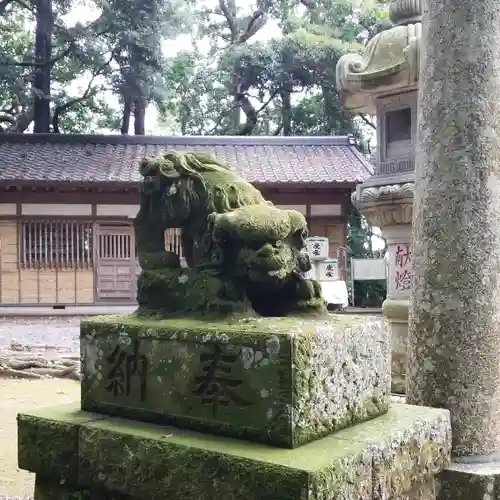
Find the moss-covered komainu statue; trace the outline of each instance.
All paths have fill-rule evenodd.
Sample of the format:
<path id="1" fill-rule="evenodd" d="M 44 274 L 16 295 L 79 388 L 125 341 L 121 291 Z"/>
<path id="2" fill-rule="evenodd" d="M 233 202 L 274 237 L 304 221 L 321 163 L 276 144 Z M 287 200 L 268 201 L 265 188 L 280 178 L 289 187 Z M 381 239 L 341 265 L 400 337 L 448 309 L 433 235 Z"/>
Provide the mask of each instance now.
<path id="1" fill-rule="evenodd" d="M 237 174 L 211 156 L 198 153 L 171 153 L 141 161 L 140 170 L 143 180 L 140 209 L 135 222 L 138 257 L 142 270 L 138 283 L 139 315 L 228 314 L 259 314 L 265 316 L 279 316 L 305 314 L 323 314 L 325 310 L 319 283 L 305 278 L 305 273 L 312 268 L 308 256 L 304 251 L 307 226 L 305 218 L 296 211 L 279 209 L 264 199 L 261 193 Z M 164 233 L 167 228 L 181 228 L 183 253 L 189 268 L 182 268 L 177 254 L 165 250 Z"/>

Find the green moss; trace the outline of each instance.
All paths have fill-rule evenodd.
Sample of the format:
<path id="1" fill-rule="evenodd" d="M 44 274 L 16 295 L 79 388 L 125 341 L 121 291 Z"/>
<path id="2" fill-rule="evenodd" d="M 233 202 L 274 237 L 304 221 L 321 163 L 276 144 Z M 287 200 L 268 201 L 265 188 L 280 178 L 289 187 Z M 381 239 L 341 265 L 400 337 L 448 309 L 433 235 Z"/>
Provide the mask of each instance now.
<path id="1" fill-rule="evenodd" d="M 155 315 L 164 316 L 194 314 L 205 317 L 222 317 L 236 315 L 250 316 L 254 313 L 251 305 L 244 295 L 239 292 L 231 283 L 209 273 L 195 269 L 159 269 L 143 271 L 138 280 L 138 292 L 137 299 L 140 307 L 136 315 L 144 317 Z"/>
<path id="2" fill-rule="evenodd" d="M 411 488 L 448 465 L 450 444 L 442 423 L 450 425 L 447 411 L 399 405 L 395 405 L 387 415 L 309 444 L 295 450 L 288 450 L 169 427 L 163 427 L 120 419 L 108 418 L 82 423 L 68 407 L 65 422 L 75 419 L 74 427 L 79 439 L 73 450 L 78 459 L 76 482 L 66 484 L 74 496 L 56 496 L 63 488 L 55 488 L 62 475 L 56 467 L 39 482 L 44 493 L 55 492 L 52 498 L 83 500 L 88 498 L 86 490 L 96 492 L 89 498 L 112 500 L 139 499 L 212 500 L 216 498 L 227 500 L 329 500 L 335 498 L 354 500 L 362 498 L 404 498 L 402 486 L 407 485 Z M 51 413 L 61 415 L 61 410 L 46 409 L 32 417 L 38 427 L 52 429 Z M 49 433 L 39 429 L 38 434 L 47 436 L 42 447 L 62 447 L 62 440 L 53 441 Z M 19 446 L 29 446 L 29 437 L 23 434 Z M 49 499 L 41 495 L 37 500 Z"/>
<path id="3" fill-rule="evenodd" d="M 321 353 L 333 351 L 340 362 L 348 355 L 348 341 L 338 346 L 348 327 L 358 328 L 364 317 L 333 316 L 327 320 L 306 320 L 295 318 L 250 318 L 208 322 L 195 319 L 148 320 L 132 316 L 96 318 L 81 322 L 81 343 L 83 356 L 82 409 L 162 424 L 175 425 L 292 448 L 314 440 L 345 427 L 373 418 L 388 410 L 388 393 L 380 392 L 368 374 L 362 374 L 348 383 L 362 385 L 362 393 L 352 395 L 345 382 L 329 377 L 328 387 L 318 369 L 323 369 Z M 124 379 L 127 369 L 126 358 L 145 367 L 143 373 L 131 373 L 129 383 Z M 124 357 L 122 364 L 112 368 L 121 353 Z M 384 370 L 382 361 L 374 365 L 376 369 Z M 333 408 L 328 413 L 324 407 Z M 382 357 L 374 351 L 374 356 Z"/>
<path id="4" fill-rule="evenodd" d="M 173 498 L 180 500 L 224 498 L 228 500 L 244 498 L 248 500 L 261 499 L 299 500 L 302 492 L 307 485 L 307 471 L 288 468 L 272 463 L 255 464 L 253 460 L 210 451 L 174 440 L 168 439 L 169 429 L 161 429 L 160 433 L 137 433 L 135 428 L 117 428 L 111 423 L 108 427 L 94 428 L 86 428 L 81 434 L 80 471 L 81 484 L 96 485 L 113 484 L 118 492 L 126 492 L 138 498 Z"/>
<path id="5" fill-rule="evenodd" d="M 104 491 L 103 489 L 84 489 L 58 481 L 53 478 L 47 478 L 37 473 L 35 483 L 34 500 L 134 500 L 128 495 L 123 495 Z"/>
<path id="6" fill-rule="evenodd" d="M 162 250 L 163 251 L 149 253 L 144 251 L 139 254 L 139 264 L 143 270 L 158 269 L 177 269 L 181 268 L 180 260 L 178 255 L 176 253 Z"/>
<path id="7" fill-rule="evenodd" d="M 283 210 L 266 203 L 242 207 L 231 212 L 216 215 L 214 219 L 214 237 L 218 239 L 223 236 L 227 236 L 245 241 L 279 242 L 294 234 L 297 230 L 302 229 L 306 226 L 306 219 L 298 212 L 294 212 L 287 210 Z"/>
<path id="8" fill-rule="evenodd" d="M 158 157 L 141 160 L 140 171 L 144 178 L 140 207 L 135 223 L 138 259 L 143 267 L 138 286 L 139 314 L 146 316 L 153 314 L 167 316 L 173 314 L 238 314 L 272 316 L 282 316 L 300 314 L 327 314 L 319 285 L 306 280 L 304 274 L 312 267 L 304 251 L 307 234 L 307 222 L 299 212 L 278 209 L 264 199 L 257 189 L 214 158 L 196 153 L 182 153 L 170 152 Z M 164 233 L 167 228 L 182 228 L 182 250 L 191 271 L 179 270 L 180 260 L 164 249 Z M 181 276 L 187 280 L 188 300 L 183 301 L 177 280 Z"/>
<path id="9" fill-rule="evenodd" d="M 76 478 L 77 470 L 77 460 L 78 426 L 82 424 L 102 417 L 87 412 L 83 412 L 79 409 L 79 405 L 72 404 L 31 413 L 29 415 L 19 414 L 17 418 L 18 426 L 18 462 L 20 468 L 43 474 L 53 474 L 56 470 L 60 475 L 60 479 L 71 481 Z"/>
<path id="10" fill-rule="evenodd" d="M 142 336 L 153 336 L 157 338 L 168 337 L 177 331 L 198 332 L 202 335 L 209 333 L 222 332 L 236 338 L 244 339 L 247 334 L 258 335 L 275 334 L 314 333 L 318 327 L 331 326 L 338 328 L 351 328 L 367 320 L 365 315 L 330 315 L 325 318 L 277 317 L 243 317 L 208 318 L 186 317 L 182 316 L 171 318 L 154 317 L 146 318 L 133 314 L 119 315 L 98 316 L 81 321 L 81 335 L 118 332 L 130 327 L 132 332 L 142 330 Z"/>

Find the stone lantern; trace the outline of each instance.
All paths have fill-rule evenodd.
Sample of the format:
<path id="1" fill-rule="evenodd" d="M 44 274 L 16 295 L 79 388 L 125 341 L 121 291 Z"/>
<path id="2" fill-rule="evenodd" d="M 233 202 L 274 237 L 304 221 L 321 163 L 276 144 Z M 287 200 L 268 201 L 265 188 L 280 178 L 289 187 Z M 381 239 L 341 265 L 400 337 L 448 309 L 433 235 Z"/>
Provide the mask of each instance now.
<path id="1" fill-rule="evenodd" d="M 405 393 L 406 351 L 408 328 L 408 304 L 412 286 L 412 261 L 411 246 L 415 145 L 417 133 L 417 109 L 419 66 L 419 51 L 421 35 L 421 0 L 393 0 L 390 4 L 390 18 L 394 26 L 372 38 L 366 45 L 362 54 L 346 54 L 337 63 L 337 85 L 344 107 L 355 112 L 374 114 L 377 118 L 377 150 L 375 175 L 359 186 L 353 196 L 353 203 L 373 225 L 379 227 L 388 244 L 389 264 L 387 298 L 383 305 L 384 316 L 391 325 L 393 342 L 392 365 L 392 391 L 398 393 Z"/>

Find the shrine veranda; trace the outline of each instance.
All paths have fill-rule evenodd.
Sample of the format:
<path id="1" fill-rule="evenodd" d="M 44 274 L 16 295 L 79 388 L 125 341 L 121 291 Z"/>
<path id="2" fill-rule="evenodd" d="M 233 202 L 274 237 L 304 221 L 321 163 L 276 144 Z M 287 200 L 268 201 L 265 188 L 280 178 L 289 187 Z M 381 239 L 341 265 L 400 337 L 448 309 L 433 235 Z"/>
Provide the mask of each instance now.
<path id="1" fill-rule="evenodd" d="M 434 476 L 448 464 L 451 437 L 448 411 L 396 404 L 389 408 L 390 364 L 390 333 L 381 321 L 368 321 L 363 316 L 338 315 L 320 319 L 282 318 L 247 318 L 238 320 L 206 322 L 192 319 L 145 320 L 134 317 L 100 317 L 81 323 L 82 403 L 40 410 L 18 416 L 19 467 L 36 473 L 35 499 L 232 499 L 356 499 L 385 498 L 432 499 Z"/>

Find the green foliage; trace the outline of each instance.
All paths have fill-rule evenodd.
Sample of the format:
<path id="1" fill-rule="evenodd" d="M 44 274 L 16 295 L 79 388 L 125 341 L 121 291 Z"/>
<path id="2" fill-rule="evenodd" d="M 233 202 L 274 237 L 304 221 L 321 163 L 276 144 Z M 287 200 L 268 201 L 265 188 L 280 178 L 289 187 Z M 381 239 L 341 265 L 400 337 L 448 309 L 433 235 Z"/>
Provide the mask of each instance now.
<path id="1" fill-rule="evenodd" d="M 47 68 L 50 81 L 50 114 L 51 130 L 55 132 L 97 132 L 103 129 L 122 129 L 131 112 L 135 114 L 137 128 L 144 130 L 144 110 L 151 101 L 161 108 L 165 100 L 166 88 L 164 71 L 166 59 L 161 46 L 166 37 L 175 37 L 185 26 L 187 9 L 184 0 L 135 0 L 131 2 L 92 0 L 84 3 L 89 12 L 96 14 L 93 19 L 70 24 L 64 16 L 83 4 L 77 0 L 54 0 L 52 7 L 52 25 L 48 27 L 46 19 L 39 17 L 40 7 L 34 0 L 4 0 L 0 5 L 0 131 L 26 131 L 33 120 L 33 100 L 40 92 L 34 88 L 34 76 L 38 68 Z M 45 32 L 51 32 L 51 47 L 46 59 L 34 61 L 35 26 L 40 27 L 43 20 Z"/>
<path id="2" fill-rule="evenodd" d="M 340 0 L 294 1 L 288 0 L 260 2 L 254 11 L 235 1 L 221 0 L 218 8 L 199 7 L 195 17 L 198 21 L 193 32 L 194 48 L 178 54 L 170 64 L 166 80 L 175 88 L 168 99 L 162 118 L 169 128 L 186 134 L 285 134 L 352 134 L 361 142 L 365 141 L 364 124 L 342 108 L 335 87 L 335 66 L 338 59 L 347 52 L 360 51 L 366 39 L 388 26 L 387 10 L 379 3 Z M 265 31 L 275 26 L 276 36 L 264 35 Z"/>
<path id="3" fill-rule="evenodd" d="M 373 232 L 366 218 L 359 213 L 354 206 L 351 206 L 351 210 L 348 222 L 348 236 L 349 258 L 384 258 L 386 250 L 386 245 L 381 249 L 373 250 Z M 386 296 L 387 288 L 385 280 L 376 280 L 372 281 L 357 281 L 354 285 L 354 290 L 349 291 L 353 294 L 354 305 L 361 307 L 380 307 Z"/>
<path id="4" fill-rule="evenodd" d="M 260 0 L 255 8 L 251 3 L 233 0 L 194 2 L 190 0 L 52 0 L 52 16 L 51 57 L 41 64 L 49 66 L 51 130 L 58 132 L 97 132 L 103 129 L 128 131 L 131 114 L 135 117 L 136 133 L 144 133 L 145 108 L 152 103 L 159 110 L 163 127 L 170 132 L 188 134 L 317 134 L 350 133 L 361 141 L 363 134 L 361 122 L 341 108 L 335 88 L 335 63 L 347 51 L 360 50 L 365 40 L 387 25 L 387 12 L 378 2 L 346 0 Z M 33 78 L 36 67 L 33 59 L 35 26 L 39 24 L 37 5 L 33 0 L 3 0 L 0 5 L 0 125 L 4 131 L 26 131 L 33 121 Z M 94 18 L 69 25 L 65 15 L 82 5 L 95 14 Z M 172 48 L 178 35 L 190 35 L 181 51 Z"/>

